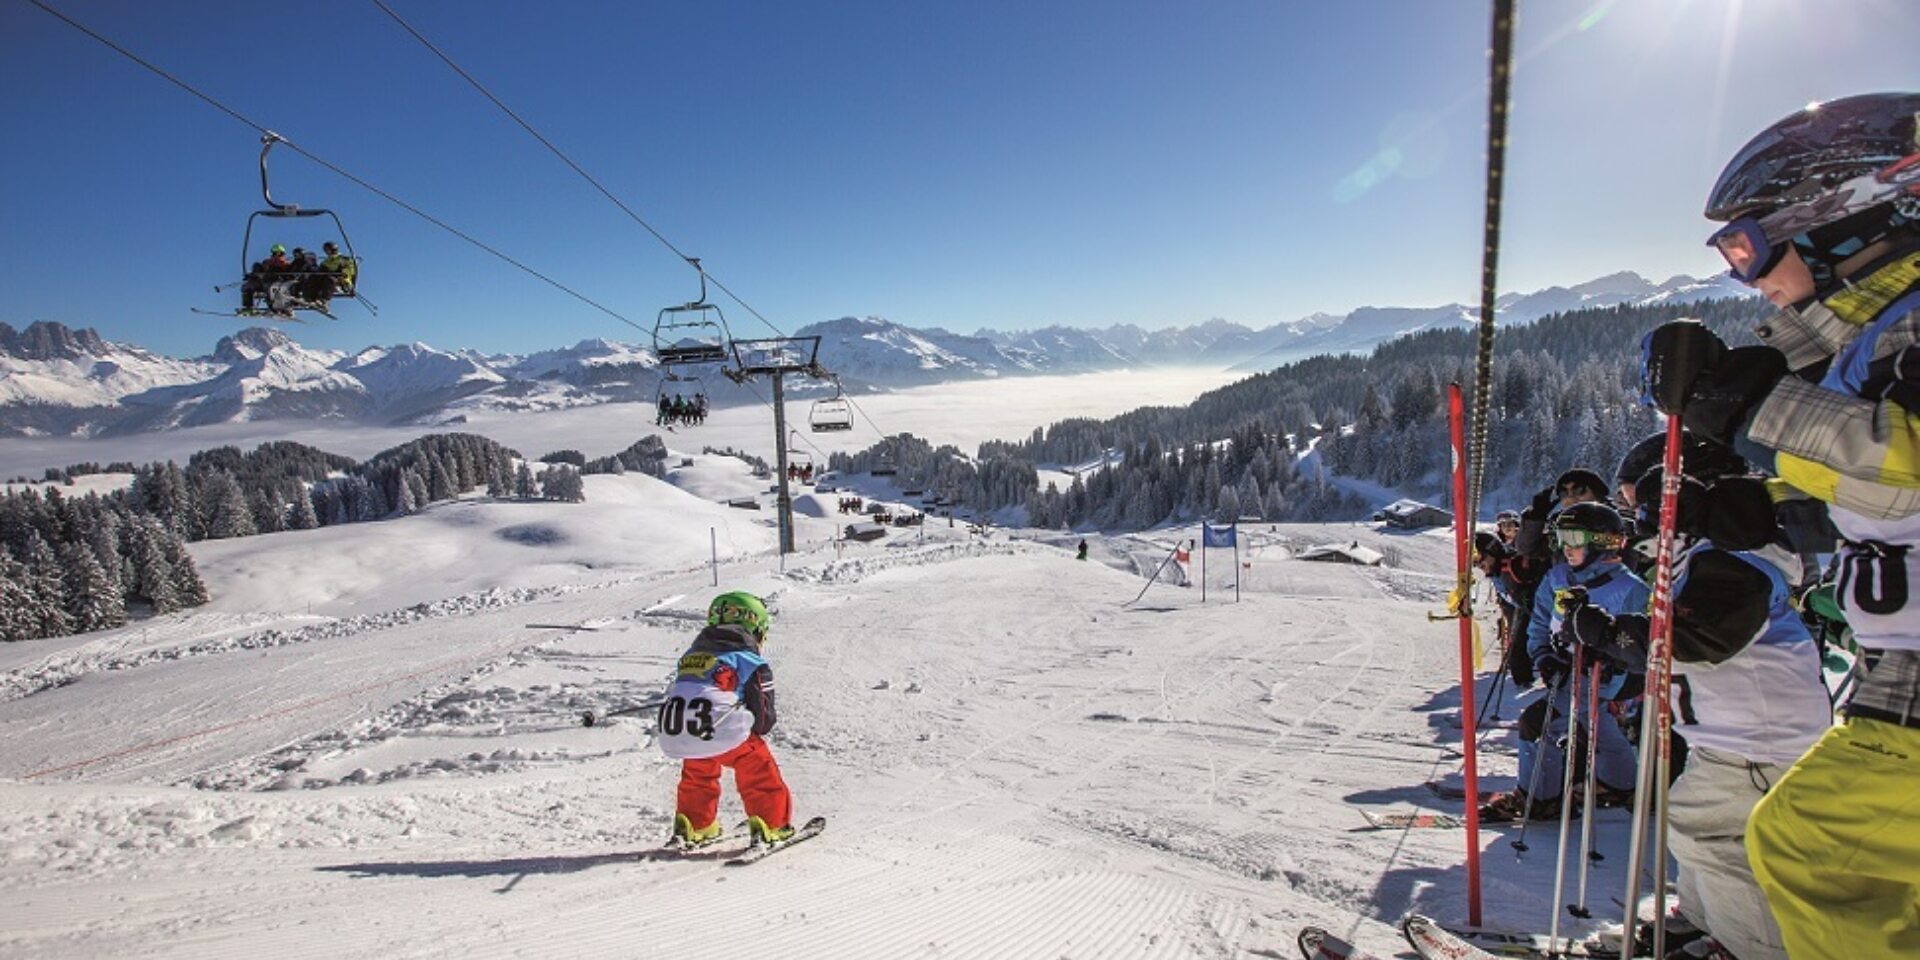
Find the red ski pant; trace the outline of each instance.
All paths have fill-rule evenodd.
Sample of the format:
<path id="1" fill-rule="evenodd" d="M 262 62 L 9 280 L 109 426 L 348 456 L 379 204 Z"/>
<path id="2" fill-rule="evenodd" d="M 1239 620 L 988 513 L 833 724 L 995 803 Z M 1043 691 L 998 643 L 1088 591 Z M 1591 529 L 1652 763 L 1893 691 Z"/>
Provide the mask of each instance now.
<path id="1" fill-rule="evenodd" d="M 695 829 L 702 829 L 716 821 L 722 791 L 721 776 L 723 768 L 731 768 L 747 814 L 758 817 L 769 826 L 776 828 L 787 826 L 791 818 L 791 797 L 768 745 L 759 735 L 752 735 L 742 745 L 716 757 L 684 760 L 677 796 L 677 812 L 686 815 Z"/>

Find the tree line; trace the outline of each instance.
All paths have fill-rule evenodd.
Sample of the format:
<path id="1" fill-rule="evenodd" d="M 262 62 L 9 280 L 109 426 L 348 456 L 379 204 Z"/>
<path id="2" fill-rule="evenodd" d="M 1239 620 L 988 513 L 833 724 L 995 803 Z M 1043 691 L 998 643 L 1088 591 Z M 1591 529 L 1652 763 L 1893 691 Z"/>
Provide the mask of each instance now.
<path id="1" fill-rule="evenodd" d="M 1023 504 L 1032 526 L 1144 528 L 1170 521 L 1256 519 L 1303 521 L 1363 518 L 1373 504 L 1369 484 L 1443 502 L 1450 485 L 1444 386 L 1458 381 L 1471 397 L 1478 331 L 1459 327 L 1418 332 L 1381 344 L 1369 354 L 1309 357 L 1208 392 L 1185 406 L 1145 406 L 1108 419 L 1072 418 L 1036 430 L 1025 440 L 987 442 L 972 459 L 950 447 L 933 450 L 892 439 L 856 455 L 835 455 L 835 469 L 864 470 L 892 455 L 901 457 L 902 485 L 917 486 L 923 477 L 948 476 L 984 509 Z M 1675 305 L 1623 306 L 1570 311 L 1496 332 L 1483 500 L 1494 510 L 1577 465 L 1608 474 L 1625 450 L 1657 427 L 1653 411 L 1639 402 L 1638 342 L 1652 327 L 1682 316 L 1698 317 L 1733 344 L 1755 342 L 1749 330 L 1772 309 L 1762 299 L 1744 298 Z M 1066 487 L 1010 489 L 1043 465 L 1072 472 Z"/>
<path id="2" fill-rule="evenodd" d="M 265 442 L 249 452 L 229 445 L 194 453 L 184 467 L 173 461 L 143 465 L 82 463 L 48 470 L 48 481 L 71 483 L 73 477 L 100 472 L 131 472 L 132 484 L 106 495 L 65 496 L 55 486 L 42 495 L 37 487 L 0 493 L 0 641 L 58 636 L 122 626 L 131 612 L 162 614 L 208 602 L 208 594 L 185 543 L 369 521 L 415 513 L 429 503 L 452 499 L 484 486 L 491 497 L 578 502 L 585 500 L 583 474 L 638 472 L 664 477 L 666 447 L 653 435 L 616 454 L 592 460 L 563 457 L 538 472 L 516 452 L 477 434 L 451 433 L 425 436 L 381 452 L 362 462 L 292 441 Z"/>

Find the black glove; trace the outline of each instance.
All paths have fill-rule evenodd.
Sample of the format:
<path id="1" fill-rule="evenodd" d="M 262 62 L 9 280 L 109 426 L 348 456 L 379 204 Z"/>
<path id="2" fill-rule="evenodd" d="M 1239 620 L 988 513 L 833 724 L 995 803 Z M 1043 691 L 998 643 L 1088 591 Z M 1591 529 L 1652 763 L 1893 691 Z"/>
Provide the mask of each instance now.
<path id="1" fill-rule="evenodd" d="M 1535 657 L 1533 661 L 1536 675 L 1544 685 L 1551 689 L 1558 689 L 1570 672 L 1570 663 L 1567 658 L 1557 651 L 1549 650 Z"/>
<path id="2" fill-rule="evenodd" d="M 1784 355 L 1770 346 L 1748 346 L 1727 351 L 1715 366 L 1709 369 L 1694 382 L 1692 396 L 1687 400 L 1682 416 L 1684 425 L 1696 435 L 1731 446 L 1751 415 L 1753 410 L 1788 372 Z"/>
<path id="3" fill-rule="evenodd" d="M 1642 340 L 1644 399 L 1663 412 L 1672 415 L 1682 410 L 1693 397 L 1696 384 L 1729 351 L 1724 341 L 1697 320 L 1683 319 L 1669 322 L 1649 332 Z"/>
<path id="4" fill-rule="evenodd" d="M 1542 522 L 1546 521 L 1553 507 L 1559 502 L 1553 486 L 1545 487 L 1533 497 L 1529 507 L 1522 515 L 1523 520 L 1530 520 Z"/>
<path id="5" fill-rule="evenodd" d="M 1576 611 L 1589 606 L 1588 591 L 1585 586 L 1571 586 L 1562 590 L 1556 600 L 1559 610 L 1565 617 L 1569 617 Z"/>
<path id="6" fill-rule="evenodd" d="M 1574 641 L 1593 653 L 1606 656 L 1613 644 L 1618 630 L 1614 617 L 1601 608 L 1590 605 L 1583 605 L 1569 614 L 1566 619 L 1566 632 Z"/>

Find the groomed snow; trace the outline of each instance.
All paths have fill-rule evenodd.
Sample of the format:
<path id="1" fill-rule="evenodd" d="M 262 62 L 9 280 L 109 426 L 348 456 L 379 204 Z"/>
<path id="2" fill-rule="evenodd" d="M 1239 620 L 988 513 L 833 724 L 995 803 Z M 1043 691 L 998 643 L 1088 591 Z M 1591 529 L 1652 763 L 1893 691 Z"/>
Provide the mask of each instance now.
<path id="1" fill-rule="evenodd" d="M 1396 949 L 1390 923 L 1412 908 L 1456 917 L 1463 907 L 1458 831 L 1368 831 L 1359 809 L 1459 811 L 1420 785 L 1453 772 L 1454 630 L 1426 620 L 1449 586 L 1447 538 L 1343 524 L 1243 527 L 1242 602 L 1232 601 L 1232 554 L 1208 553 L 1208 589 L 1155 586 L 1131 606 L 1148 570 L 1193 528 L 1093 539 L 1096 563 L 1071 560 L 1079 535 L 981 536 L 936 522 L 868 544 L 830 544 L 831 523 L 804 519 L 802 554 L 778 561 L 766 512 L 728 510 L 667 483 L 634 476 L 590 478 L 587 504 L 452 502 L 400 520 L 194 546 L 216 604 L 82 639 L 7 645 L 0 676 L 0 954 L 9 957 L 674 957 L 730 945 L 770 957 L 1291 957 L 1299 924 L 1323 923 L 1383 952 Z M 654 857 L 672 811 L 677 767 L 651 746 L 649 710 L 713 592 L 707 528 L 723 529 L 720 586 L 766 595 L 777 617 L 767 651 L 778 672 L 782 722 L 771 738 L 802 815 L 831 818 L 825 837 L 743 871 L 721 866 L 717 855 Z M 1545 918 L 1550 854 L 1515 863 L 1498 832 L 1487 832 L 1489 916 L 1521 924 Z M 1402 567 L 1388 570 L 1297 562 L 1295 551 L 1334 540 L 1392 549 Z M 1492 736 L 1492 786 L 1511 782 L 1510 731 Z M 1595 874 L 1601 907 L 1620 888 L 1619 855 Z M 587 729 L 579 715 L 632 706 L 642 712 Z M 1624 825 L 1608 821 L 1602 834 L 1617 852 Z M 730 791 L 722 820 L 742 816 Z"/>

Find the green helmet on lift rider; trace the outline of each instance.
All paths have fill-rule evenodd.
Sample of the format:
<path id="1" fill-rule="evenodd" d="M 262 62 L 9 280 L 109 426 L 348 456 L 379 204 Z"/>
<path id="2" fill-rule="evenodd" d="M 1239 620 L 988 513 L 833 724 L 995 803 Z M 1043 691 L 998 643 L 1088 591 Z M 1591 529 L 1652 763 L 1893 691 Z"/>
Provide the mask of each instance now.
<path id="1" fill-rule="evenodd" d="M 752 594 L 742 591 L 733 591 L 716 596 L 709 605 L 707 621 L 709 626 L 732 625 L 742 626 L 764 642 L 771 620 L 770 615 L 763 601 Z"/>

